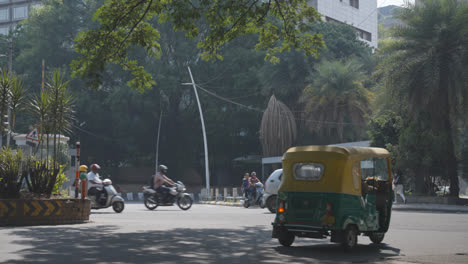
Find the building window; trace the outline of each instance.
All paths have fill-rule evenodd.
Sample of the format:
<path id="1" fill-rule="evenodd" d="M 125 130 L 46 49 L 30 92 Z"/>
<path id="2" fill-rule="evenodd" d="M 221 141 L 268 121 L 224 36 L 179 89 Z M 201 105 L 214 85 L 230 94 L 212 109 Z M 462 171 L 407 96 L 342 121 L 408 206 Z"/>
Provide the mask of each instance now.
<path id="1" fill-rule="evenodd" d="M 372 34 L 369 32 L 356 28 L 354 29 L 357 30 L 358 33 L 360 38 L 368 41 L 372 41 Z"/>
<path id="2" fill-rule="evenodd" d="M 26 6 L 21 6 L 19 7 L 15 7 L 13 13 L 13 18 L 16 19 L 23 19 L 28 17 L 28 7 Z"/>
<path id="3" fill-rule="evenodd" d="M 7 27 L 0 27 L 0 34 L 4 35 L 8 35 L 9 31 L 9 28 Z"/>
<path id="4" fill-rule="evenodd" d="M 354 7 L 355 8 L 359 9 L 359 0 L 350 0 L 350 6 Z"/>
<path id="5" fill-rule="evenodd" d="M 0 9 L 0 21 L 5 21 L 9 20 L 9 11 L 8 13 L 9 9 L 7 8 L 3 9 Z"/>
<path id="6" fill-rule="evenodd" d="M 5 3 L 9 2 L 9 0 L 0 0 L 0 3 Z"/>

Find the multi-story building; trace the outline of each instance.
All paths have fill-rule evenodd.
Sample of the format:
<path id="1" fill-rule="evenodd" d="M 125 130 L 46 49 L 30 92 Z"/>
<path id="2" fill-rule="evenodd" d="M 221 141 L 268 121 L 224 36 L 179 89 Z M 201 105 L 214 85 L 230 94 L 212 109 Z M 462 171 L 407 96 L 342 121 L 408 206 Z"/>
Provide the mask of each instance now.
<path id="1" fill-rule="evenodd" d="M 329 22 L 338 22 L 345 23 L 352 26 L 357 32 L 360 38 L 374 48 L 377 48 L 378 38 L 378 19 L 377 0 L 309 0 L 308 4 L 314 7 L 323 16 L 322 20 Z"/>
<path id="2" fill-rule="evenodd" d="M 38 8 L 41 4 L 41 0 L 0 0 L 0 34 L 4 34 L 4 35 L 8 34 L 9 30 L 13 29 L 20 21 L 26 19 L 29 15 L 32 8 Z"/>

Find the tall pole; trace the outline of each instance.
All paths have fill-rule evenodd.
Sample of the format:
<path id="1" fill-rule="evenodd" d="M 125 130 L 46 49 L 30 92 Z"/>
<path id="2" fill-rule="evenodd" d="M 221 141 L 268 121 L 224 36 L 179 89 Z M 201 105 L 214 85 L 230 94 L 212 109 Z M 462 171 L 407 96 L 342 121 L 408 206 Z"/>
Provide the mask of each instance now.
<path id="1" fill-rule="evenodd" d="M 159 145 L 160 133 L 162 117 L 162 111 L 160 111 L 160 116 L 159 120 L 158 131 L 156 147 L 156 151 L 155 166 L 155 175 L 158 171 L 159 159 L 158 155 L 159 153 Z"/>
<path id="2" fill-rule="evenodd" d="M 210 180 L 209 169 L 208 152 L 207 141 L 205 127 L 203 115 L 196 87 L 196 85 L 193 78 L 190 67 L 188 67 L 188 70 L 192 83 L 185 83 L 182 85 L 192 85 L 193 87 L 197 102 L 199 110 L 202 128 L 204 142 L 205 158 L 205 168 L 206 184 L 206 188 L 208 195 L 210 192 Z"/>

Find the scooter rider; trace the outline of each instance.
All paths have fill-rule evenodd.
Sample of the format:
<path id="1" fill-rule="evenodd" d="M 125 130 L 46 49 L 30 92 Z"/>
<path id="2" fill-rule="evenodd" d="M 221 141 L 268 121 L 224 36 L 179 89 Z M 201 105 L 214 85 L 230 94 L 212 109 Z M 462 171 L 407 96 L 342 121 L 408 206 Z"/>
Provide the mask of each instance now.
<path id="1" fill-rule="evenodd" d="M 163 165 L 159 165 L 158 170 L 158 171 L 154 177 L 153 189 L 157 191 L 158 192 L 163 194 L 163 198 L 165 201 L 170 190 L 171 189 L 167 187 L 163 184 L 167 184 L 171 186 L 176 186 L 176 183 L 166 176 L 167 170 L 168 170 L 167 166 Z"/>
<path id="2" fill-rule="evenodd" d="M 251 176 L 250 182 L 252 186 L 252 190 L 254 190 L 255 198 L 259 197 L 260 195 L 260 186 L 263 186 L 261 182 L 256 176 L 256 172 L 254 171 L 250 174 Z"/>
<path id="3" fill-rule="evenodd" d="M 88 195 L 90 196 L 94 196 L 96 197 L 96 201 L 101 203 L 103 202 L 99 200 L 104 200 L 104 204 L 105 203 L 105 199 L 103 199 L 104 197 L 101 198 L 102 195 L 105 195 L 105 191 L 103 189 L 103 184 L 98 172 L 102 168 L 97 164 L 93 164 L 89 167 L 91 171 L 87 174 L 88 186 Z"/>

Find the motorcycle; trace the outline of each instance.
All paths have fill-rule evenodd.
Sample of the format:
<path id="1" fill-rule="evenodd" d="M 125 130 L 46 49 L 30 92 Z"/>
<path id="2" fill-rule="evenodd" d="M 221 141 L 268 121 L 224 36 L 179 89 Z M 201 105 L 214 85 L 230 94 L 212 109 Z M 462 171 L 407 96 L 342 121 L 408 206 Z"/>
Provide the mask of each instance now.
<path id="1" fill-rule="evenodd" d="M 113 182 L 109 179 L 105 179 L 104 181 L 103 179 L 103 188 L 106 193 L 105 197 L 102 197 L 102 192 L 101 195 L 100 193 L 101 197 L 98 202 L 95 196 L 89 196 L 88 198 L 90 199 L 91 203 L 91 209 L 100 209 L 107 208 L 111 206 L 116 213 L 121 213 L 124 209 L 124 199 L 118 195 L 117 196 L 117 192 L 111 183 Z"/>
<path id="2" fill-rule="evenodd" d="M 264 191 L 263 184 L 259 182 L 259 183 L 254 184 L 256 185 L 256 194 L 254 199 L 252 196 L 253 195 L 247 195 L 241 202 L 246 209 L 252 205 L 258 205 L 262 208 L 265 208 L 265 204 L 263 202 L 263 197 Z"/>
<path id="3" fill-rule="evenodd" d="M 181 210 L 186 210 L 190 209 L 193 203 L 193 200 L 189 194 L 185 193 L 186 189 L 185 185 L 179 181 L 176 183 L 176 187 L 170 187 L 170 190 L 165 200 L 164 194 L 158 192 L 148 186 L 143 187 L 144 204 L 149 210 L 153 210 L 160 206 L 173 206 L 175 201 Z"/>

